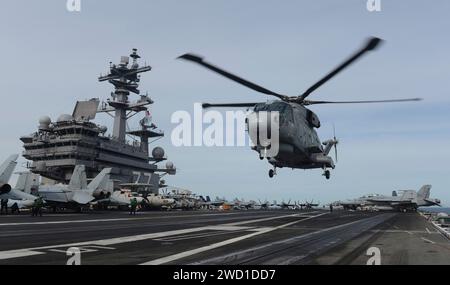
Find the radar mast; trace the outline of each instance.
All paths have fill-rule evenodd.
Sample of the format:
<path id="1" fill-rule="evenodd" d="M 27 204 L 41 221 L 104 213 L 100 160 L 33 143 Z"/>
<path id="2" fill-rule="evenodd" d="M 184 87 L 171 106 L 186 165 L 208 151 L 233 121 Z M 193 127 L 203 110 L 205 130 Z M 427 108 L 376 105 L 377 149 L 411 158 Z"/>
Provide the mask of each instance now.
<path id="1" fill-rule="evenodd" d="M 128 98 L 131 93 L 140 95 L 140 90 L 138 89 L 140 80 L 140 73 L 151 71 L 151 66 L 147 65 L 140 67 L 137 60 L 141 57 L 137 53 L 137 49 L 133 49 L 130 56 L 122 56 L 119 64 L 110 64 L 110 73 L 105 76 L 101 76 L 97 79 L 101 82 L 106 81 L 112 84 L 115 88 L 114 92 L 110 94 L 112 98 L 107 100 L 107 106 L 104 104 L 98 112 L 114 112 L 114 123 L 112 137 L 119 142 L 125 143 L 127 119 L 142 111 L 147 111 L 146 106 L 152 104 L 153 102 L 147 95 L 141 96 L 139 100 L 135 102 L 129 102 Z M 129 63 L 130 57 L 131 57 L 133 61 L 130 67 Z"/>

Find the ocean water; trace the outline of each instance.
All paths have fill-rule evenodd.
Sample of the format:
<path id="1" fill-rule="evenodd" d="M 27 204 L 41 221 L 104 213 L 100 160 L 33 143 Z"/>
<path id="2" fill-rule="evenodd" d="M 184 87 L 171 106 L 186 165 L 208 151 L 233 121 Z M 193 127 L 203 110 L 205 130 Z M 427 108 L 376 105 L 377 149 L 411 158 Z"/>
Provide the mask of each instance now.
<path id="1" fill-rule="evenodd" d="M 418 209 L 423 212 L 442 213 L 440 212 L 446 213 L 450 215 L 450 208 L 444 207 L 430 207 L 428 208 Z"/>

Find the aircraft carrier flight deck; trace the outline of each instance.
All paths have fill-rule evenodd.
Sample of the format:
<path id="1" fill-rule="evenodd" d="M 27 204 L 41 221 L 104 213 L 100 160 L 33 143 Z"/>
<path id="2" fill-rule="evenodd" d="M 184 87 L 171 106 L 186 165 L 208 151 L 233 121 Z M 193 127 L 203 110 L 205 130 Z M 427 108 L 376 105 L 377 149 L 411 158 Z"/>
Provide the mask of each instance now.
<path id="1" fill-rule="evenodd" d="M 60 213 L 31 218 L 28 214 L 0 217 L 0 264 L 65 265 L 68 259 L 67 250 L 74 247 L 79 249 L 82 265 L 117 264 L 171 265 L 202 264 L 234 265 L 251 264 L 265 265 L 338 264 L 364 265 L 369 262 L 373 248 L 379 249 L 380 264 L 450 264 L 450 240 L 439 232 L 427 219 L 418 213 L 331 211 L 318 210 L 298 211 L 287 210 L 260 211 L 244 211 L 195 211 L 141 212 L 133 217 L 124 212 Z"/>

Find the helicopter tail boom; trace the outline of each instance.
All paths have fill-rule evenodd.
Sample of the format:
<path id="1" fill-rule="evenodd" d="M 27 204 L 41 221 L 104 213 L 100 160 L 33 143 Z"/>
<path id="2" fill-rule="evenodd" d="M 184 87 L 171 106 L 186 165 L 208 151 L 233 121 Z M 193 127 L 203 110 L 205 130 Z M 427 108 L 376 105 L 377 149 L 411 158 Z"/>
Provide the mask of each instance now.
<path id="1" fill-rule="evenodd" d="M 332 139 L 328 140 L 322 143 L 325 147 L 324 148 L 324 152 L 323 150 L 324 155 L 328 155 L 333 147 L 334 146 L 338 144 L 338 141 L 335 139 Z"/>

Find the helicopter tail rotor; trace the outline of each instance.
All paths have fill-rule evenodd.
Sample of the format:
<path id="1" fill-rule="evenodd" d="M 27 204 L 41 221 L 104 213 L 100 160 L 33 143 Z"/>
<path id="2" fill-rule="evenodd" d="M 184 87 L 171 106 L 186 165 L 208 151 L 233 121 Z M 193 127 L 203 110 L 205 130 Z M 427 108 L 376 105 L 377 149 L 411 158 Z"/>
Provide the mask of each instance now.
<path id="1" fill-rule="evenodd" d="M 338 161 L 338 156 L 337 145 L 339 142 L 336 137 L 335 125 L 333 125 L 333 138 L 334 142 L 335 158 L 337 164 Z"/>

